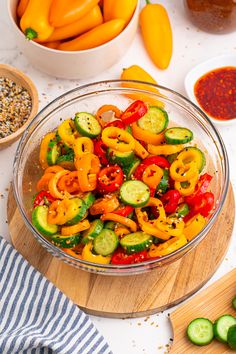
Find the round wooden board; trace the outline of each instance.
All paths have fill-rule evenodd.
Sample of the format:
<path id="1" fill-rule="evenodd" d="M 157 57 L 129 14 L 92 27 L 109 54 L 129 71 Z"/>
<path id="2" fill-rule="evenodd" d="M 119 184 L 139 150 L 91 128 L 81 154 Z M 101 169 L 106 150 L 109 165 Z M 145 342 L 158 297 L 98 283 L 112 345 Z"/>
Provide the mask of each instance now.
<path id="1" fill-rule="evenodd" d="M 235 213 L 235 206 L 232 186 L 230 189 L 224 207 L 217 221 L 203 241 L 179 260 L 169 265 L 151 271 L 151 272 L 134 276 L 121 276 L 117 277 L 98 275 L 74 268 L 49 254 L 38 242 L 26 227 L 18 209 L 11 188 L 8 199 L 8 221 L 12 242 L 15 247 L 27 260 L 53 283 L 84 311 L 90 314 L 108 317 L 124 318 L 146 316 L 166 309 L 181 302 L 198 290 L 211 278 L 223 259 L 229 246 L 233 228 Z"/>

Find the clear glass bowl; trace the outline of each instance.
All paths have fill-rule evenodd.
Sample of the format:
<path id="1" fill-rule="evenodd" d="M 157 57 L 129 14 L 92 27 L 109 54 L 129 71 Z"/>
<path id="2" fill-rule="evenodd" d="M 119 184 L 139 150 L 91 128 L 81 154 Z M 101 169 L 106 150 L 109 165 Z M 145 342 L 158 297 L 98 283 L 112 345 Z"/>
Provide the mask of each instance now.
<path id="1" fill-rule="evenodd" d="M 229 169 L 227 153 L 223 142 L 218 132 L 204 113 L 196 106 L 180 94 L 164 87 L 139 82 L 141 88 L 123 87 L 134 85 L 135 81 L 122 81 L 116 80 L 93 83 L 79 87 L 57 98 L 48 105 L 35 117 L 22 137 L 17 150 L 14 163 L 14 192 L 18 207 L 26 225 L 35 237 L 52 255 L 73 266 L 87 271 L 111 275 L 130 275 L 144 272 L 175 261 L 183 256 L 194 247 L 205 237 L 215 222 L 223 206 L 229 186 Z M 96 264 L 74 258 L 52 244 L 35 229 L 31 222 L 32 206 L 32 197 L 36 192 L 35 188 L 36 182 L 42 174 L 38 158 L 40 141 L 45 134 L 58 126 L 61 121 L 69 117 L 73 117 L 76 112 L 81 111 L 95 112 L 102 104 L 115 104 L 121 109 L 125 109 L 132 101 L 131 97 L 136 98 L 138 94 L 142 98 L 146 96 L 149 100 L 157 99 L 162 101 L 171 121 L 178 125 L 187 127 L 193 131 L 198 145 L 202 146 L 207 158 L 208 163 L 207 170 L 214 174 L 211 189 L 215 196 L 216 202 L 215 209 L 209 221 L 201 232 L 187 244 L 178 250 L 162 258 L 130 265 L 106 265 Z M 148 91 L 159 89 L 159 94 Z"/>

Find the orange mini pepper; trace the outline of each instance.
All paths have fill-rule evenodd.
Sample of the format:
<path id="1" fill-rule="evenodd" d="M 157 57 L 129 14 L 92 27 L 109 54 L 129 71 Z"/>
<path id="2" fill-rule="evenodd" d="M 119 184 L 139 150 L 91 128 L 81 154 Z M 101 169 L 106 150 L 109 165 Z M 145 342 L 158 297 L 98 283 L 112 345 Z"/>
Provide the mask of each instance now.
<path id="1" fill-rule="evenodd" d="M 136 155 L 142 159 L 143 159 L 147 158 L 149 154 L 147 150 L 143 147 L 143 145 L 139 143 L 139 141 L 135 139 L 135 146 L 134 151 Z"/>
<path id="2" fill-rule="evenodd" d="M 17 6 L 17 15 L 20 19 L 22 17 L 28 5 L 29 1 L 30 0 L 20 0 Z"/>
<path id="3" fill-rule="evenodd" d="M 104 126 L 109 122 L 106 122 L 103 118 L 104 116 L 104 119 L 106 115 L 109 114 L 109 121 L 111 117 L 110 116 L 111 112 L 116 118 L 120 118 L 122 113 L 122 112 L 117 106 L 109 104 L 110 105 L 104 105 L 100 107 L 99 108 L 96 113 L 96 117 L 102 127 L 106 127 Z"/>
<path id="4" fill-rule="evenodd" d="M 149 186 L 151 188 L 156 189 L 162 178 L 164 173 L 162 169 L 158 166 L 154 164 L 147 166 L 143 173 L 142 178 L 143 182 Z"/>
<path id="5" fill-rule="evenodd" d="M 136 0 L 105 0 L 103 1 L 103 5 L 104 21 L 108 21 L 119 18 L 124 20 L 126 24 L 129 22 L 132 17 L 137 5 L 138 1 Z"/>
<path id="6" fill-rule="evenodd" d="M 138 122 L 136 122 L 131 125 L 133 135 L 136 139 L 141 140 L 147 143 L 157 145 L 157 144 L 161 144 L 164 140 L 165 142 L 164 133 L 156 134 L 150 132 L 139 127 L 137 123 Z"/>
<path id="7" fill-rule="evenodd" d="M 102 215 L 101 218 L 101 220 L 105 221 L 108 220 L 116 222 L 126 226 L 133 232 L 136 232 L 137 230 L 137 225 L 134 221 L 130 219 L 117 214 L 110 212 L 112 213 L 107 213 Z"/>
<path id="8" fill-rule="evenodd" d="M 40 190 L 48 191 L 48 185 L 50 180 L 54 175 L 54 173 L 45 173 L 40 179 L 37 183 L 36 187 L 37 191 L 42 191 Z"/>
<path id="9" fill-rule="evenodd" d="M 54 174 L 60 171 L 64 170 L 65 169 L 60 166 L 56 165 L 53 165 L 48 167 L 45 169 L 45 174 L 48 173 L 54 173 Z"/>
<path id="10" fill-rule="evenodd" d="M 74 235 L 87 229 L 90 227 L 90 224 L 88 220 L 86 219 L 85 219 L 74 225 L 70 226 L 63 226 L 61 229 L 61 234 L 64 236 Z"/>
<path id="11" fill-rule="evenodd" d="M 79 179 L 79 175 L 78 171 L 74 171 L 67 174 L 66 174 L 59 179 L 58 184 L 58 188 L 59 190 L 64 192 L 66 191 L 71 194 L 72 193 L 78 193 L 80 192 Z"/>
<path id="12" fill-rule="evenodd" d="M 50 180 L 48 185 L 49 191 L 52 196 L 57 199 L 63 199 L 66 197 L 68 197 L 68 193 L 67 193 L 63 191 L 59 191 L 58 188 L 58 182 L 60 178 L 70 173 L 71 172 L 67 170 L 63 170 L 54 174 L 54 175 Z"/>
<path id="13" fill-rule="evenodd" d="M 100 170 L 100 162 L 99 158 L 95 155 L 91 153 L 87 153 L 80 156 L 81 157 L 75 159 L 75 164 L 76 168 L 79 172 L 79 183 L 81 191 L 84 192 L 91 191 L 95 189 L 97 184 L 97 180 L 96 176 Z"/>
<path id="14" fill-rule="evenodd" d="M 81 157 L 83 154 L 88 153 L 93 153 L 94 151 L 94 145 L 91 139 L 87 137 L 80 137 L 76 139 L 75 140 L 73 147 L 76 158 Z"/>
<path id="15" fill-rule="evenodd" d="M 93 215 L 103 214 L 112 212 L 118 208 L 119 206 L 119 202 L 117 197 L 113 194 L 112 195 L 108 194 L 109 195 L 106 195 L 102 198 L 96 199 L 92 206 L 90 208 L 90 214 Z"/>

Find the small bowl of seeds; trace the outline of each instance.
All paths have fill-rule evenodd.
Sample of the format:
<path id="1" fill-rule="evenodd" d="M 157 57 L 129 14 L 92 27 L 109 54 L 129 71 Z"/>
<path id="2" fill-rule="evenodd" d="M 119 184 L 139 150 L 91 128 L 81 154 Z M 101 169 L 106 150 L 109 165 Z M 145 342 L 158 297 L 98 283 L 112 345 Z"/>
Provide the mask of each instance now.
<path id="1" fill-rule="evenodd" d="M 11 66 L 3 64 L 0 64 L 0 149 L 10 145 L 16 141 L 23 133 L 29 123 L 37 113 L 38 109 L 38 94 L 35 86 L 31 80 L 22 72 Z"/>

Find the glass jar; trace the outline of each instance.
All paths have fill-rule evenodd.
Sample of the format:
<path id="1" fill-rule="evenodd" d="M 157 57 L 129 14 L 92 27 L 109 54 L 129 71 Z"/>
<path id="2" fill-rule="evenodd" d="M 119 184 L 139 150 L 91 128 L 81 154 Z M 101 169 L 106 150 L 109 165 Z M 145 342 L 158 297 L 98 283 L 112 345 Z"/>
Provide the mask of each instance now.
<path id="1" fill-rule="evenodd" d="M 185 6 L 190 19 L 197 27 L 207 32 L 214 33 L 228 33 L 236 30 L 236 0 L 185 0 Z"/>

